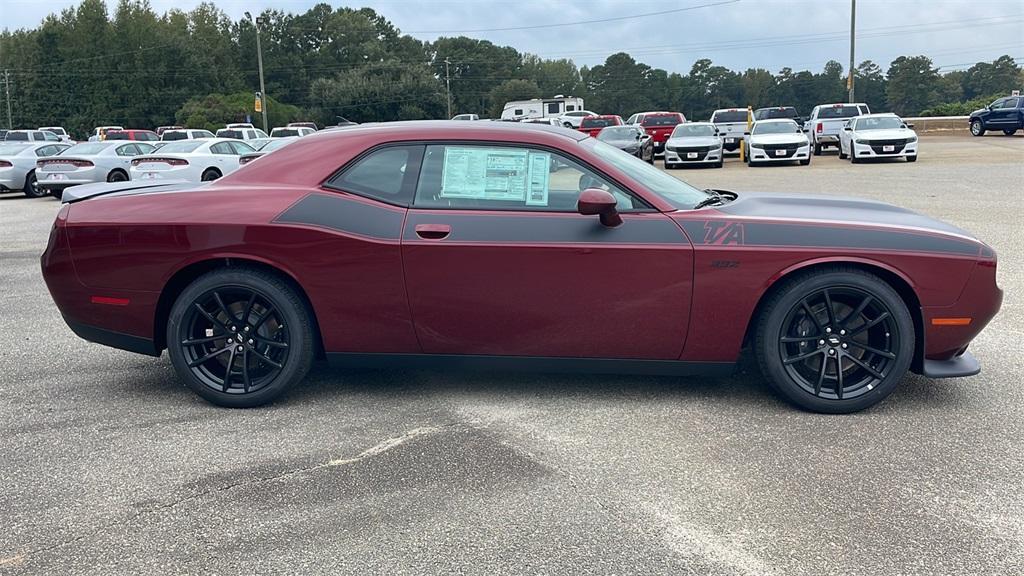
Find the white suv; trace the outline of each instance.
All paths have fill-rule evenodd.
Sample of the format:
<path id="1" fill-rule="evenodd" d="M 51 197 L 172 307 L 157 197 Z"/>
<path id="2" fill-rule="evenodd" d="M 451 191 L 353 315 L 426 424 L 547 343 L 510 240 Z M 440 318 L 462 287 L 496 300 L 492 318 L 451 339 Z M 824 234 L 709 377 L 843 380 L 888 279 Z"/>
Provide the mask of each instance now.
<path id="1" fill-rule="evenodd" d="M 599 114 L 586 110 L 580 110 L 568 112 L 557 118 L 559 124 L 567 128 L 579 129 L 582 119 L 588 116 L 595 116 Z"/>

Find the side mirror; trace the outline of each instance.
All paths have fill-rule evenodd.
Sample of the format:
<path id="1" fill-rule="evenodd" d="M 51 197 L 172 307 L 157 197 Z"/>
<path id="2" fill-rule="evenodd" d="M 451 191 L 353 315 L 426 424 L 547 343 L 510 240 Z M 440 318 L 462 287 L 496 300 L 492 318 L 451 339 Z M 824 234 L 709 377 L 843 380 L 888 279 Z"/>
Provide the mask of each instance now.
<path id="1" fill-rule="evenodd" d="M 803 133 L 809 133 L 810 131 L 809 129 L 805 128 L 801 128 L 799 131 Z"/>
<path id="2" fill-rule="evenodd" d="M 844 131 L 851 131 L 853 130 L 852 127 L 848 126 L 844 126 Z"/>
<path id="3" fill-rule="evenodd" d="M 622 224 L 622 220 L 616 209 L 617 202 L 614 196 L 610 193 L 602 189 L 594 188 L 587 188 L 580 194 L 577 205 L 578 212 L 583 215 L 599 215 L 602 224 L 609 227 L 615 227 Z"/>
<path id="4" fill-rule="evenodd" d="M 745 132 L 744 133 L 745 136 L 750 136 L 751 134 L 751 132 L 747 131 Z"/>
<path id="5" fill-rule="evenodd" d="M 904 124 L 904 127 L 909 129 L 913 129 L 914 128 L 914 124 L 912 123 L 906 123 L 908 124 Z"/>

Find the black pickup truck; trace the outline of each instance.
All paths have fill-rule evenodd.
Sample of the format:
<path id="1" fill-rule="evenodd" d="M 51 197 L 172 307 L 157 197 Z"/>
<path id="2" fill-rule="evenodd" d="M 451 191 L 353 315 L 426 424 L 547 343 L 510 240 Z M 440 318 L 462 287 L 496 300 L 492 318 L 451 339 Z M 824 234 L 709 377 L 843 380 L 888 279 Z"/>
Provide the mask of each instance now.
<path id="1" fill-rule="evenodd" d="M 1013 135 L 1018 129 L 1024 129 L 1024 96 L 1009 96 L 997 100 L 985 108 L 972 112 L 969 118 L 970 133 L 975 136 L 983 136 L 987 130 L 1002 130 L 1005 135 Z"/>

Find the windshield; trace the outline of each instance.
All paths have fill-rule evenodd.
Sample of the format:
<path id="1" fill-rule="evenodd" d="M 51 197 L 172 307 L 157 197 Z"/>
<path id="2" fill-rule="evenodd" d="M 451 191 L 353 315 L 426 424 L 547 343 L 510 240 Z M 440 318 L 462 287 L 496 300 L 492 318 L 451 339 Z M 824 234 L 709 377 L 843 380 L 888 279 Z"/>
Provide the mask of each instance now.
<path id="1" fill-rule="evenodd" d="M 858 131 L 871 130 L 894 129 L 899 129 L 903 127 L 902 120 L 896 117 L 872 117 L 870 118 L 862 118 L 857 121 L 855 129 Z"/>
<path id="2" fill-rule="evenodd" d="M 839 106 L 820 108 L 818 112 L 818 119 L 824 119 L 849 118 L 860 115 L 860 111 L 858 107 L 853 105 L 848 106 Z"/>
<path id="3" fill-rule="evenodd" d="M 32 144 L 4 143 L 0 143 L 0 156 L 13 156 L 29 148 Z"/>
<path id="4" fill-rule="evenodd" d="M 77 155 L 95 155 L 110 147 L 103 143 L 97 143 L 85 143 L 72 146 L 63 152 L 62 155 L 70 156 Z"/>
<path id="5" fill-rule="evenodd" d="M 751 134 L 776 134 L 800 132 L 801 131 L 795 122 L 788 121 L 786 122 L 761 122 L 755 123 Z"/>
<path id="6" fill-rule="evenodd" d="M 672 138 L 685 137 L 706 137 L 715 136 L 715 130 L 714 126 L 705 124 L 681 124 L 676 126 L 671 135 Z"/>
<path id="7" fill-rule="evenodd" d="M 588 139 L 581 142 L 582 145 L 592 147 L 593 152 L 638 182 L 642 183 L 646 189 L 662 198 L 678 209 L 692 209 L 697 203 L 709 198 L 707 194 L 695 188 L 634 156 L 602 142 L 596 139 Z"/>
<path id="8" fill-rule="evenodd" d="M 769 109 L 762 109 L 755 112 L 755 118 L 759 120 L 768 119 L 790 119 L 798 117 L 795 108 L 771 108 Z"/>
<path id="9" fill-rule="evenodd" d="M 271 140 L 264 144 L 259 150 L 269 152 L 283 147 L 289 144 L 295 140 L 288 138 L 286 139 L 277 139 Z"/>
<path id="10" fill-rule="evenodd" d="M 160 147 L 160 152 L 175 153 L 188 153 L 192 152 L 204 144 L 202 141 L 190 140 L 182 141 L 169 142 Z"/>
<path id="11" fill-rule="evenodd" d="M 619 124 L 617 118 L 611 118 L 589 117 L 581 120 L 581 128 L 594 128 L 605 127 Z"/>
<path id="12" fill-rule="evenodd" d="M 217 137 L 237 139 L 244 139 L 244 135 L 242 130 L 232 129 L 222 129 L 217 131 Z"/>
<path id="13" fill-rule="evenodd" d="M 747 117 L 748 115 L 746 111 L 718 111 L 713 114 L 711 121 L 714 123 L 743 123 L 747 122 Z"/>
<path id="14" fill-rule="evenodd" d="M 63 136 L 67 135 L 63 128 L 56 127 L 44 128 L 40 130 L 50 132 L 57 135 Z"/>
<path id="15" fill-rule="evenodd" d="M 680 117 L 674 114 L 668 115 L 650 115 L 644 116 L 641 125 L 645 127 L 662 126 L 674 126 L 680 124 L 681 120 Z"/>
<path id="16" fill-rule="evenodd" d="M 638 129 L 632 127 L 620 126 L 613 126 L 602 129 L 597 138 L 603 141 L 620 140 L 634 140 L 638 138 L 641 133 Z"/>

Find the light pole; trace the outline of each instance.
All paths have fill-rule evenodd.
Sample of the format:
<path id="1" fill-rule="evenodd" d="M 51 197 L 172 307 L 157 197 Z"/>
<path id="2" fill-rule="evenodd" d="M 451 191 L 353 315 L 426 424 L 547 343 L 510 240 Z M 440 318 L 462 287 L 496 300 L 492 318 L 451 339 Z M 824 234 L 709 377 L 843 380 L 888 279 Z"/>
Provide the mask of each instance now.
<path id="1" fill-rule="evenodd" d="M 849 66 L 848 89 L 848 99 L 851 104 L 855 100 L 854 77 L 855 42 L 855 26 L 856 4 L 856 0 L 851 0 L 851 17 L 850 40 L 850 57 Z"/>
<path id="2" fill-rule="evenodd" d="M 260 26 L 265 22 L 262 17 L 257 16 L 254 21 L 254 25 L 256 37 L 259 77 L 263 126 L 264 132 L 269 132 L 268 121 L 267 117 L 268 97 L 265 89 L 260 34 Z M 251 21 L 253 21 L 251 14 L 245 11 L 245 16 Z"/>
<path id="3" fill-rule="evenodd" d="M 448 117 L 450 120 L 452 117 L 451 98 L 450 81 L 450 77 L 449 68 L 450 62 L 447 56 L 444 61 L 445 65 L 446 79 L 447 107 Z"/>

